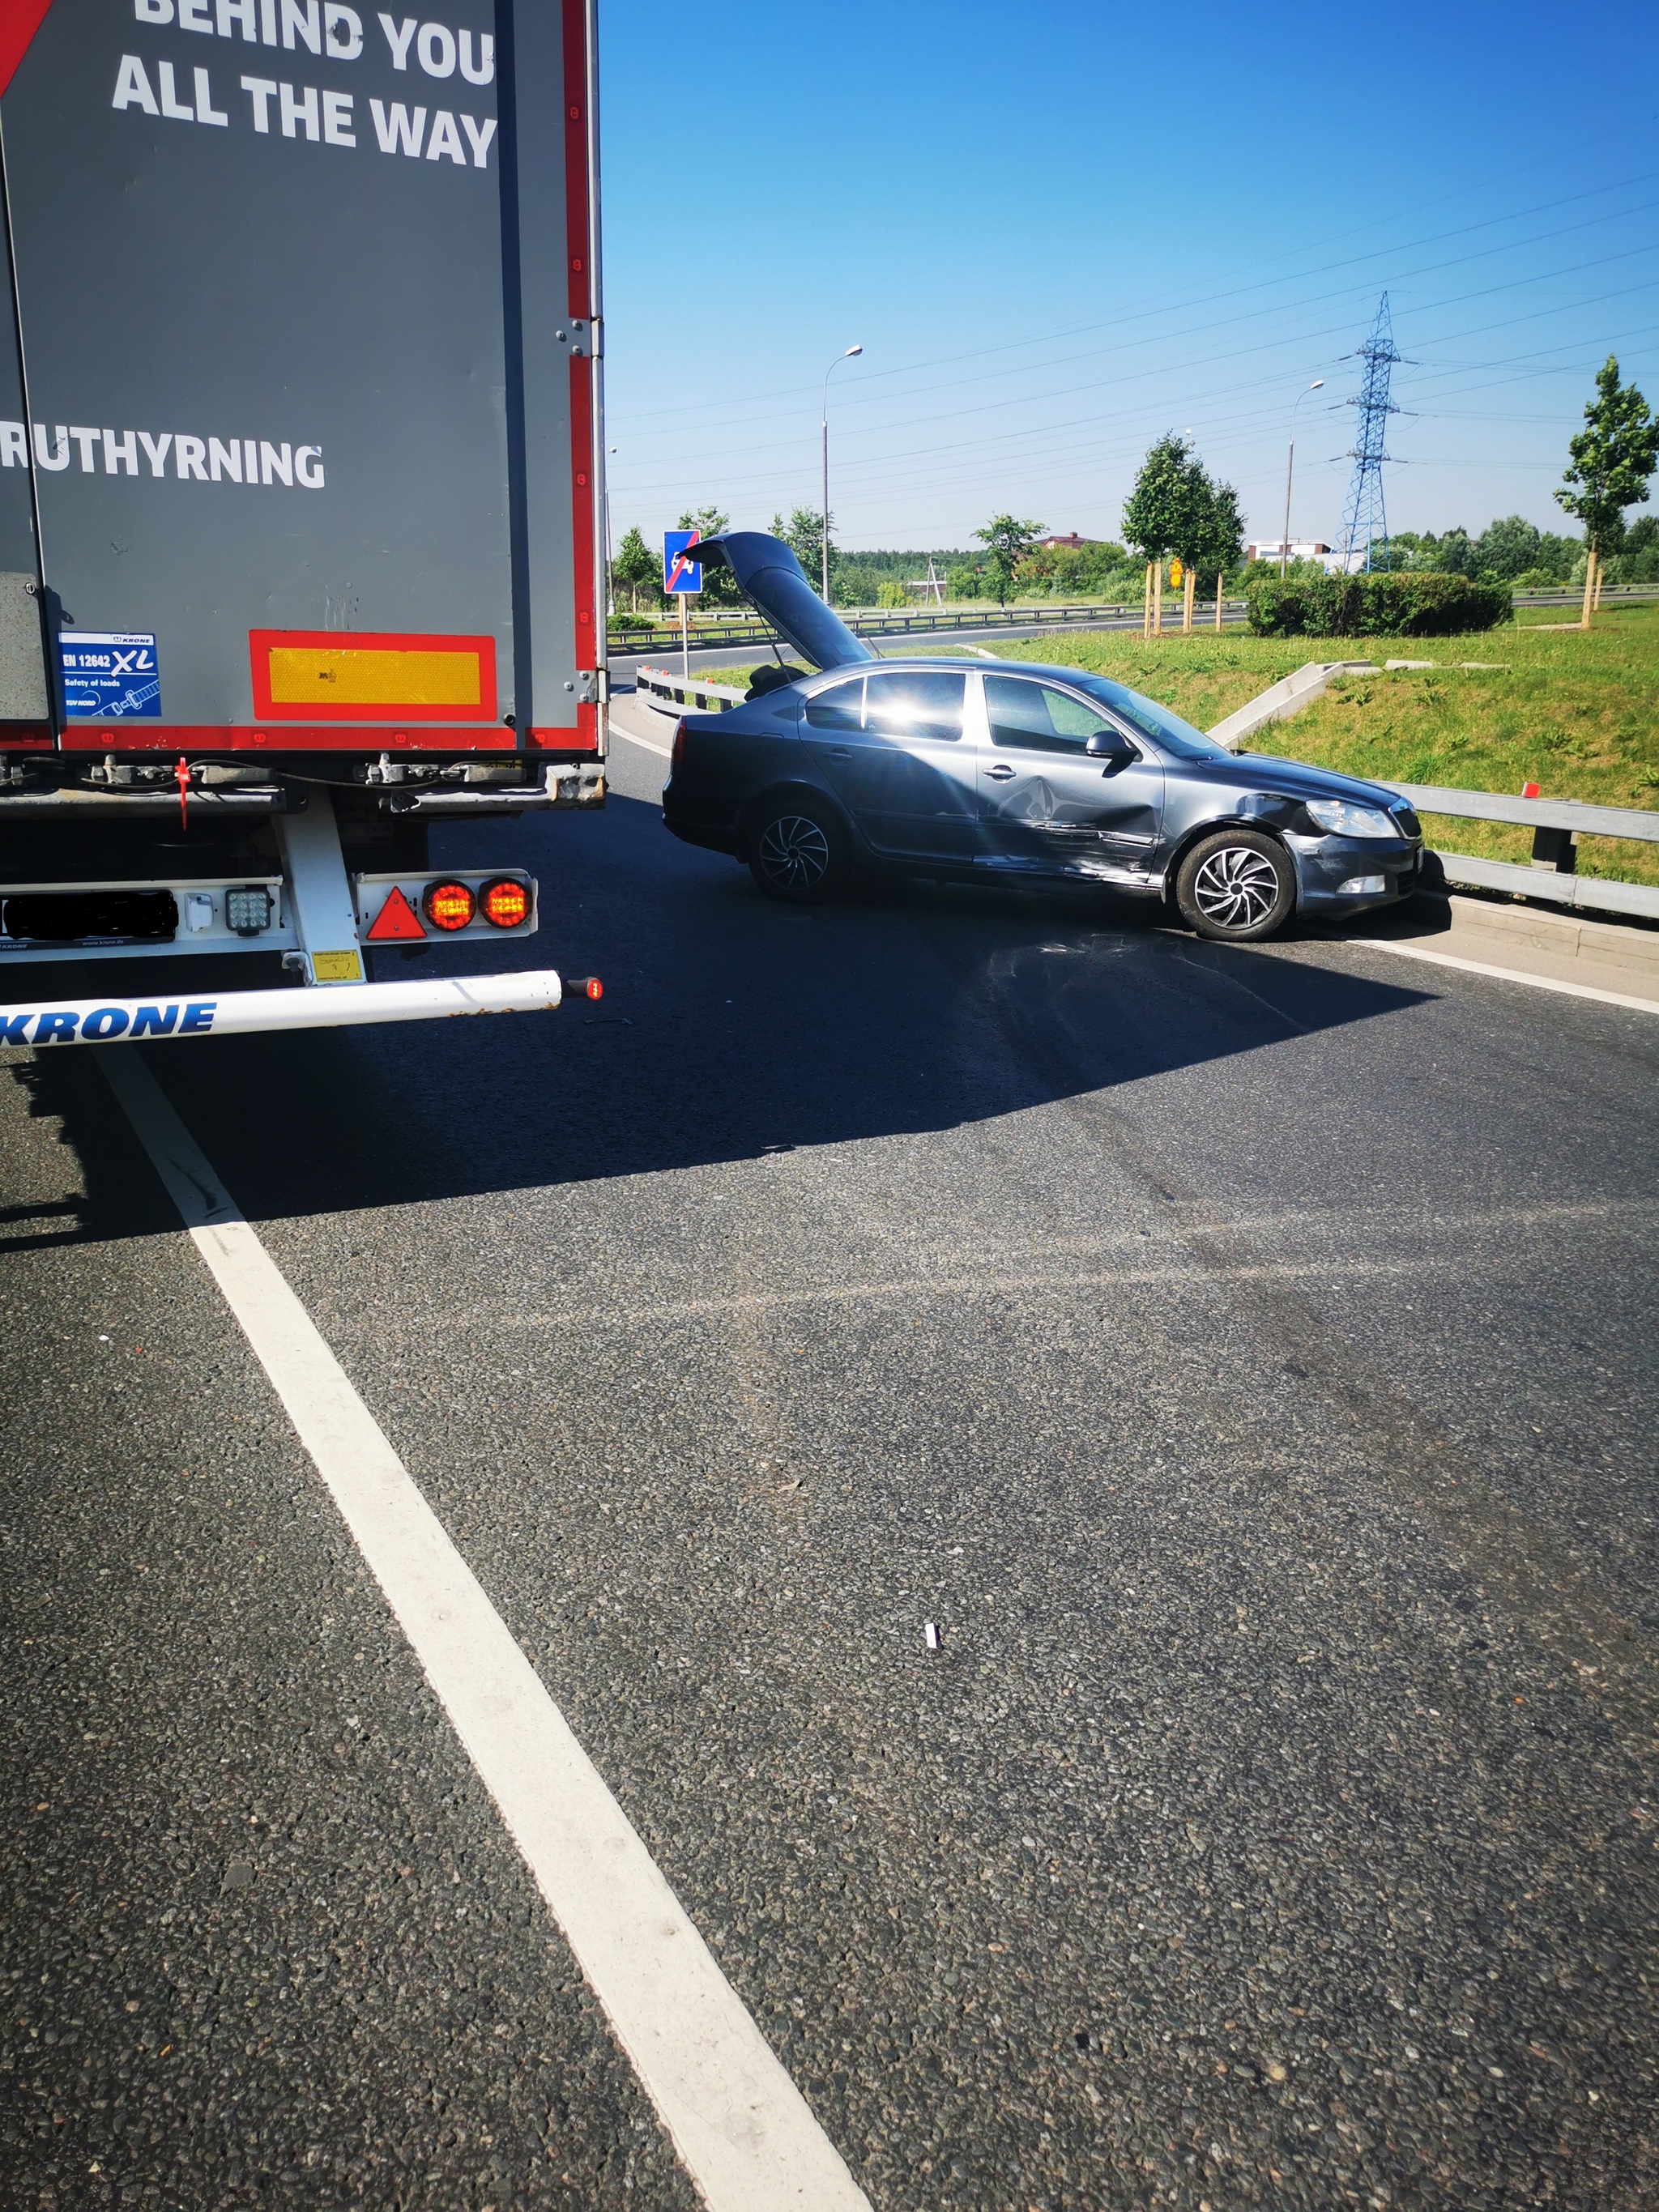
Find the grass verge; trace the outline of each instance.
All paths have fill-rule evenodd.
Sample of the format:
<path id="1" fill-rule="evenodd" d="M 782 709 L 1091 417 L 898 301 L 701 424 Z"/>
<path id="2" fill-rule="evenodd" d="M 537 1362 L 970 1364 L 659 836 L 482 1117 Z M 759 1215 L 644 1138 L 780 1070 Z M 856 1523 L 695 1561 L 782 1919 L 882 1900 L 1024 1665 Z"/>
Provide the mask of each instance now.
<path id="1" fill-rule="evenodd" d="M 1252 744 L 1362 777 L 1517 794 L 1526 781 L 1537 781 L 1544 796 L 1651 811 L 1659 804 L 1659 605 L 1603 611 L 1589 634 L 1521 623 L 1467 638 L 1410 640 L 1258 640 L 1224 634 L 1146 641 L 1132 634 L 1059 635 L 1008 644 L 1005 656 L 1083 667 L 1132 684 L 1206 729 L 1298 665 L 1319 659 L 1372 659 L 1379 672 L 1337 678 L 1324 697 Z M 1440 849 L 1522 863 L 1530 857 L 1530 831 L 1458 817 L 1429 817 L 1424 825 L 1430 842 Z M 1580 842 L 1578 868 L 1588 876 L 1659 884 L 1659 844 L 1594 838 Z M 1384 672 L 1389 658 L 1432 660 L 1431 669 Z"/>

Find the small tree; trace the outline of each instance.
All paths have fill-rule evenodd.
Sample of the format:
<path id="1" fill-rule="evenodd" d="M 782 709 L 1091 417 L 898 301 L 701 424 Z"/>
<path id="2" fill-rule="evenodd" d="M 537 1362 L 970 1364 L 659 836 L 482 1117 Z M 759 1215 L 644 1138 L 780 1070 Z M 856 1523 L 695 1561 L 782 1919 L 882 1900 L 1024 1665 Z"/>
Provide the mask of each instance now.
<path id="1" fill-rule="evenodd" d="M 1213 482 L 1185 441 L 1171 432 L 1158 441 L 1147 453 L 1124 512 L 1125 535 L 1148 561 L 1150 599 L 1152 569 L 1157 568 L 1161 602 L 1161 564 L 1166 555 L 1177 555 L 1191 580 L 1206 572 L 1211 576 L 1236 564 L 1243 538 L 1234 489 Z"/>
<path id="2" fill-rule="evenodd" d="M 1207 478 L 1182 438 L 1170 431 L 1152 446 L 1142 464 L 1123 514 L 1124 534 L 1147 562 L 1146 598 L 1148 623 L 1152 623 L 1152 607 L 1158 608 L 1156 627 L 1161 629 L 1162 562 L 1174 553 L 1190 562 L 1201 539 Z"/>
<path id="3" fill-rule="evenodd" d="M 774 514 L 771 533 L 784 541 L 794 553 L 809 580 L 817 585 L 823 574 L 823 517 L 817 510 L 798 507 L 792 510 L 787 526 L 781 514 Z M 833 540 L 833 512 L 830 517 L 830 574 L 832 601 L 835 595 L 835 581 L 839 556 Z"/>
<path id="4" fill-rule="evenodd" d="M 658 584 L 660 573 L 659 558 L 646 541 L 636 525 L 628 530 L 615 556 L 612 571 L 614 579 L 629 589 L 630 610 L 637 614 L 641 587 Z"/>
<path id="5" fill-rule="evenodd" d="M 1179 550 L 1181 538 L 1187 534 L 1191 495 L 1186 441 L 1171 431 L 1154 444 L 1145 459 L 1122 514 L 1125 539 L 1150 563 L 1159 562 L 1170 554 Z"/>
<path id="6" fill-rule="evenodd" d="M 1659 427 L 1640 392 L 1621 384 L 1617 358 L 1610 355 L 1596 378 L 1596 398 L 1584 406 L 1586 428 L 1572 436 L 1564 483 L 1553 495 L 1559 505 L 1583 524 L 1586 544 L 1586 574 L 1583 622 L 1588 629 L 1594 600 L 1597 572 L 1603 551 L 1616 552 L 1623 533 L 1623 509 L 1648 501 L 1648 483 L 1659 460 Z"/>
<path id="7" fill-rule="evenodd" d="M 988 550 L 983 580 L 1000 605 L 1005 607 L 1013 594 L 1016 571 L 1044 526 L 1004 514 L 994 515 L 988 524 L 972 533 Z"/>
<path id="8" fill-rule="evenodd" d="M 1237 566 L 1244 541 L 1244 526 L 1239 510 L 1237 492 L 1233 486 L 1206 478 L 1196 540 L 1187 554 L 1192 567 L 1208 588 L 1215 588 Z"/>

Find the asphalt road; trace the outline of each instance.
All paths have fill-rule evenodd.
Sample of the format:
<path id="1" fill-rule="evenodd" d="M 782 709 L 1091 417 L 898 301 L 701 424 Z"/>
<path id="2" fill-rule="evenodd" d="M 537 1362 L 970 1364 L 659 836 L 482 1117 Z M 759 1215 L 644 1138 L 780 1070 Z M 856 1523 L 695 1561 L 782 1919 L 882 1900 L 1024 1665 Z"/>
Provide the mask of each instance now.
<path id="1" fill-rule="evenodd" d="M 663 762 L 622 742 L 607 811 L 443 831 L 442 857 L 525 860 L 543 879 L 544 931 L 526 962 L 604 975 L 606 999 L 544 1016 L 141 1049 L 483 1585 L 875 2208 L 1645 2207 L 1656 2200 L 1656 1313 L 1659 1027 L 1650 1017 L 1313 939 L 1224 951 L 1083 896 L 893 886 L 820 913 L 769 905 L 734 865 L 670 842 L 653 809 Z M 690 2206 L 677 2158 L 264 1378 L 102 1081 L 94 1050 L 9 1054 L 0 1075 L 6 1549 L 1 2199 L 27 2208 Z"/>

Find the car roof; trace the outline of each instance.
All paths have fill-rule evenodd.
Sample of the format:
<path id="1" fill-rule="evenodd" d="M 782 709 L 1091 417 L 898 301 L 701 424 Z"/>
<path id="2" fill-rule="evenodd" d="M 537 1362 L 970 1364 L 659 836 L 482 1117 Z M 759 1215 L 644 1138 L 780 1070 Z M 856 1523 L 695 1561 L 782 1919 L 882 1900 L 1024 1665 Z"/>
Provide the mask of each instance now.
<path id="1" fill-rule="evenodd" d="M 882 658 L 854 666 L 845 665 L 817 672 L 802 680 L 819 684 L 889 671 L 901 672 L 978 669 L 982 672 L 1014 673 L 1073 684 L 1091 672 L 1072 667 L 1011 659 L 971 658 L 963 655 L 907 655 Z"/>

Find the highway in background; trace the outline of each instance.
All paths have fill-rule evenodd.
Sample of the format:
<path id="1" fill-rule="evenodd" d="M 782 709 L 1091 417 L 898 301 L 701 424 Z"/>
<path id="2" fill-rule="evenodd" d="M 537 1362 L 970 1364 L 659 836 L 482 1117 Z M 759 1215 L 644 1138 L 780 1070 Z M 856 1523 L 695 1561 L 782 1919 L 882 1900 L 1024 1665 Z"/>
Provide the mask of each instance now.
<path id="1" fill-rule="evenodd" d="M 882 657 L 920 656 L 978 648 L 994 653 L 998 641 L 1022 640 L 1053 633 L 1139 630 L 1143 625 L 1139 612 L 1106 612 L 1085 626 L 1073 624 L 1064 632 L 1037 613 L 1028 622 L 980 625 L 963 617 L 960 627 L 910 635 L 868 632 L 867 641 Z M 631 687 L 635 669 L 642 664 L 678 670 L 682 656 L 677 641 L 634 651 L 615 643 L 609 656 L 613 681 L 622 690 Z M 774 647 L 766 639 L 750 638 L 708 647 L 693 647 L 689 656 L 692 668 L 743 665 L 773 656 Z M 1243 629 L 1246 618 L 1241 610 L 1224 610 L 1224 629 Z M 1178 633 L 1179 609 L 1174 630 L 1169 629 L 1170 610 L 1165 607 L 1166 635 Z M 1194 624 L 1199 629 L 1212 629 L 1212 619 Z M 793 648 L 782 647 L 783 657 L 792 657 Z"/>
<path id="2" fill-rule="evenodd" d="M 872 2207 L 1644 2207 L 1659 2194 L 1655 2112 L 1656 1293 L 1659 1026 L 1651 1017 L 1307 937 L 1249 950 L 1201 945 L 1146 911 L 1073 896 L 895 885 L 818 912 L 769 904 L 736 866 L 663 833 L 660 753 L 620 740 L 606 813 L 437 830 L 439 861 L 521 860 L 543 881 L 543 933 L 522 953 L 608 987 L 553 1015 L 137 1048 L 434 1510 Z M 2 1066 L 7 1881 L 0 2167 L 19 2206 L 690 2207 L 693 2187 L 479 1778 L 89 1050 L 41 1050 Z M 618 720 L 660 746 L 670 726 L 625 704 Z"/>

